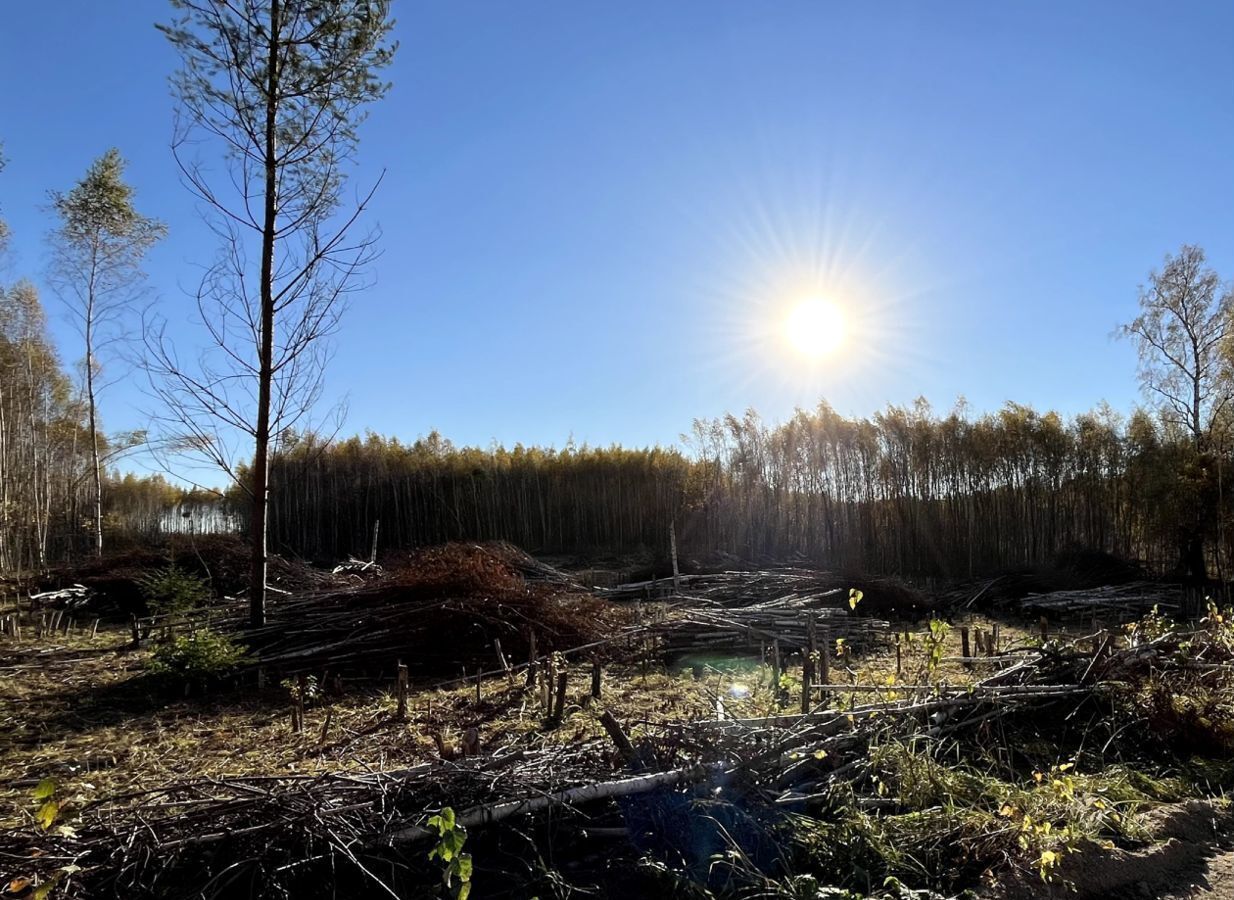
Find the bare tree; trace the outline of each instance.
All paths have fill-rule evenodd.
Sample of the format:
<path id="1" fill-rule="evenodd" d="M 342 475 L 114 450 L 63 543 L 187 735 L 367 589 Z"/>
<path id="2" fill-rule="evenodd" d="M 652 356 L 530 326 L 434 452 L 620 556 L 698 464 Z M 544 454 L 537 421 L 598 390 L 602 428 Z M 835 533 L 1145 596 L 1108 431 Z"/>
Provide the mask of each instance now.
<path id="1" fill-rule="evenodd" d="M 10 233 L 7 223 L 3 218 L 0 218 L 0 257 L 6 252 Z M 3 153 L 3 145 L 0 143 L 0 171 L 2 173 L 7 163 L 7 160 Z"/>
<path id="2" fill-rule="evenodd" d="M 1197 450 L 1203 449 L 1214 424 L 1231 399 L 1231 384 L 1225 354 L 1234 322 L 1234 294 L 1207 265 L 1202 248 L 1184 245 L 1176 256 L 1167 256 L 1162 269 L 1151 273 L 1148 286 L 1140 288 L 1140 315 L 1119 330 L 1120 335 L 1133 339 L 1139 352 L 1141 384 L 1166 418 L 1189 433 Z"/>
<path id="3" fill-rule="evenodd" d="M 1178 531 L 1179 572 L 1201 581 L 1207 577 L 1203 538 L 1213 516 L 1221 485 L 1214 482 L 1212 456 L 1214 429 L 1227 412 L 1232 394 L 1231 372 L 1227 355 L 1234 332 L 1234 293 L 1206 263 L 1203 249 L 1185 244 L 1176 256 L 1167 256 L 1161 270 L 1151 273 L 1148 286 L 1140 288 L 1140 315 L 1119 330 L 1137 344 L 1141 385 L 1166 422 L 1180 429 L 1190 440 L 1193 453 L 1180 472 L 1179 490 L 1186 496 L 1193 515 Z"/>
<path id="4" fill-rule="evenodd" d="M 83 179 L 67 193 L 52 193 L 53 207 L 59 218 L 59 226 L 49 235 L 52 252 L 51 280 L 68 307 L 84 345 L 83 390 L 87 405 L 93 487 L 94 546 L 97 556 L 103 552 L 103 484 L 97 406 L 103 359 L 118 342 L 125 339 L 131 314 L 145 277 L 140 265 L 145 255 L 167 232 L 163 223 L 138 213 L 133 206 L 133 189 L 122 179 L 125 163 L 116 149 L 110 149 L 91 165 Z"/>
<path id="5" fill-rule="evenodd" d="M 192 367 L 182 364 L 163 327 L 155 323 L 148 336 L 155 389 L 165 404 L 175 448 L 190 449 L 227 472 L 251 499 L 249 534 L 251 541 L 250 602 L 252 624 L 261 625 L 265 614 L 270 443 L 300 424 L 319 398 L 327 337 L 335 330 L 347 294 L 359 287 L 358 276 L 373 256 L 373 233 L 355 240 L 348 237 L 372 192 L 344 211 L 341 196 L 366 105 L 380 98 L 390 86 L 377 77 L 395 53 L 389 0 L 173 0 L 175 21 L 159 27 L 181 54 L 183 66 L 172 82 L 182 105 L 173 146 L 186 183 L 203 202 L 222 249 L 200 283 L 195 302 L 209 345 Z M 187 154 L 200 140 L 222 151 L 227 175 L 218 178 Z"/>

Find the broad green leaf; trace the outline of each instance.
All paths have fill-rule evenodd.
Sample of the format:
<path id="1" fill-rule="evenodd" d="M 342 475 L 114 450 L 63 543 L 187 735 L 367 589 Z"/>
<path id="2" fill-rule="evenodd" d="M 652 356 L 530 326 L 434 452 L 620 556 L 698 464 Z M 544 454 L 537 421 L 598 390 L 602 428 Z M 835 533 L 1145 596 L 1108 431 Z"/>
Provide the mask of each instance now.
<path id="1" fill-rule="evenodd" d="M 54 779 L 50 778 L 44 778 L 36 787 L 33 792 L 33 799 L 36 801 L 42 801 L 50 799 L 54 794 L 56 790 L 56 783 Z"/>
<path id="2" fill-rule="evenodd" d="M 49 800 L 42 805 L 36 814 L 36 821 L 44 831 L 48 830 L 55 822 L 59 812 L 59 804 L 54 800 Z"/>
<path id="3" fill-rule="evenodd" d="M 58 871 L 49 879 L 44 882 L 38 887 L 34 891 L 31 896 L 31 900 L 46 900 L 63 876 L 63 871 Z"/>
<path id="4" fill-rule="evenodd" d="M 443 838 L 443 844 L 449 848 L 451 858 L 460 854 L 466 840 L 466 834 L 459 829 L 455 829 Z"/>

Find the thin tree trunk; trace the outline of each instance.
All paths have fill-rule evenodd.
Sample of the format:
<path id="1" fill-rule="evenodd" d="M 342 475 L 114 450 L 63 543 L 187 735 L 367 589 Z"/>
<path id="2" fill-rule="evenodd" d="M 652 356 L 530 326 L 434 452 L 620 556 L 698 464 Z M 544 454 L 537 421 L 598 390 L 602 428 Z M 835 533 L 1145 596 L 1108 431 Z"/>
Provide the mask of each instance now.
<path id="1" fill-rule="evenodd" d="M 272 0 L 270 8 L 270 28 L 267 81 L 264 161 L 265 167 L 265 188 L 262 239 L 260 296 L 261 320 L 257 421 L 255 431 L 255 449 L 252 476 L 252 506 L 250 528 L 251 552 L 250 587 L 250 618 L 253 627 L 261 627 L 265 622 L 267 555 L 267 518 L 269 491 L 269 454 L 271 394 L 273 370 L 274 289 L 274 248 L 277 224 L 277 178 L 276 133 L 277 95 L 279 86 L 278 53 L 281 14 L 279 0 Z"/>
<path id="2" fill-rule="evenodd" d="M 94 360 L 93 347 L 94 301 L 94 275 L 92 270 L 85 324 L 85 349 L 86 387 L 88 407 L 88 421 L 91 443 L 91 459 L 94 493 L 93 498 L 95 531 L 94 540 L 96 557 L 102 558 L 103 545 L 102 484 L 96 409 L 96 401 L 93 377 Z"/>

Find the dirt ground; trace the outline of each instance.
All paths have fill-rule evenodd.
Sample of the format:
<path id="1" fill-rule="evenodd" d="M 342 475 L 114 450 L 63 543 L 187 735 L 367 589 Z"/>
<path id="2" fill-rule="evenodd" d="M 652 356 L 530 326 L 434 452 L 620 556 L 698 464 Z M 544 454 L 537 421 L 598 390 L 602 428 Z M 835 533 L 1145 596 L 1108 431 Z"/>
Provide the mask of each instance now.
<path id="1" fill-rule="evenodd" d="M 1033 898 L 1093 900 L 1234 900 L 1234 816 L 1224 803 L 1198 800 L 1164 806 L 1148 814 L 1154 842 L 1138 850 L 1103 850 L 1093 847 L 1070 858 L 1060 869 L 1057 882 L 1049 885 L 1029 882 L 1006 886 L 991 896 L 991 900 L 1026 900 Z"/>
<path id="2" fill-rule="evenodd" d="M 1234 900 L 1234 850 L 1222 850 L 1207 858 L 1199 869 L 1190 873 L 1180 873 L 1180 880 L 1185 882 L 1187 886 L 1172 890 L 1163 896 L 1163 900 Z"/>

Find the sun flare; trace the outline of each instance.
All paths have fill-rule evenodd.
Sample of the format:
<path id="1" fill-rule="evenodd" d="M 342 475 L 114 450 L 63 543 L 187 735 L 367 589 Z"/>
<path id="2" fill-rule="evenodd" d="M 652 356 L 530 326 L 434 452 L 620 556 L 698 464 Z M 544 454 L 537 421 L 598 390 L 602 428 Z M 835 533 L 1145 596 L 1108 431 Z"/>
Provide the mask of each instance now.
<path id="1" fill-rule="evenodd" d="M 788 341 L 798 352 L 807 357 L 817 359 L 831 355 L 843 345 L 847 332 L 845 316 L 842 309 L 833 302 L 818 298 L 811 298 L 801 302 L 790 311 L 784 322 L 784 332 Z"/>

